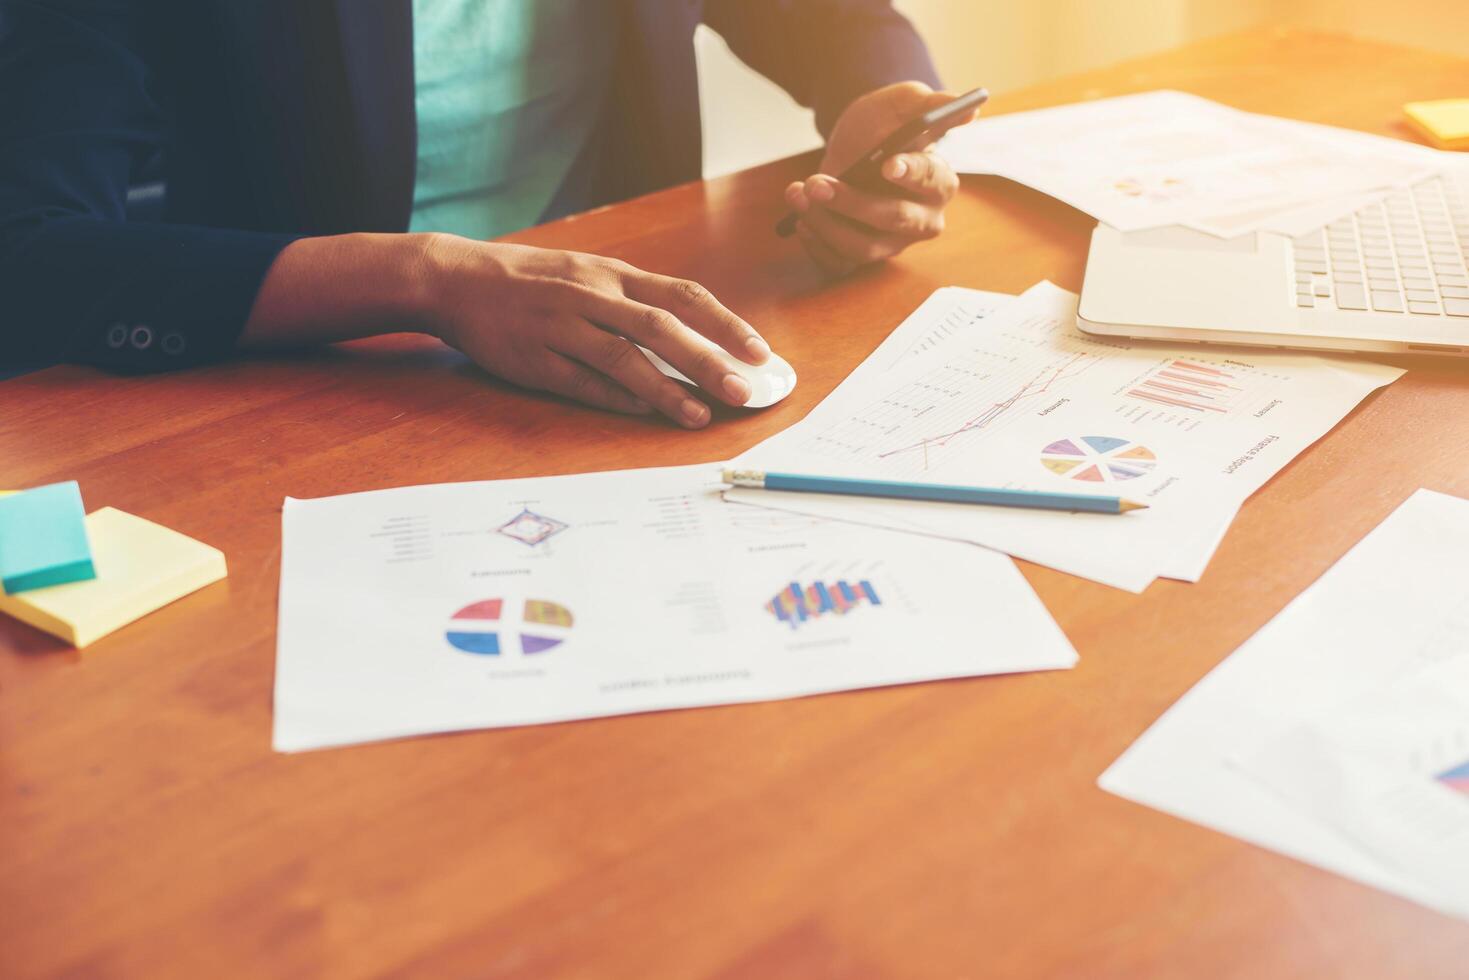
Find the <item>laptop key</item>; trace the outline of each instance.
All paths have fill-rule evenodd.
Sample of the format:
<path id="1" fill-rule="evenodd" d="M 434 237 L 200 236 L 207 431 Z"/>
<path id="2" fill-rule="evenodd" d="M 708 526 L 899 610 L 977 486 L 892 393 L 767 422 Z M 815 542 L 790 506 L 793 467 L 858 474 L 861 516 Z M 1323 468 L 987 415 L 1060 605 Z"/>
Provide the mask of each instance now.
<path id="1" fill-rule="evenodd" d="M 1437 315 L 1441 312 L 1437 303 L 1409 301 L 1408 305 L 1409 311 L 1414 314 L 1429 315 Z"/>
<path id="2" fill-rule="evenodd" d="M 1460 317 L 1469 317 L 1469 298 L 1445 297 L 1444 301 L 1444 312 L 1451 316 Z"/>
<path id="3" fill-rule="evenodd" d="M 1339 283 L 1336 292 L 1336 300 L 1338 308 L 1345 310 L 1360 310 L 1364 311 L 1368 309 L 1366 292 L 1360 284 L 1344 283 Z"/>
<path id="4" fill-rule="evenodd" d="M 1394 292 L 1374 290 L 1371 297 L 1373 310 L 1384 312 L 1404 312 L 1403 298 L 1400 293 Z"/>

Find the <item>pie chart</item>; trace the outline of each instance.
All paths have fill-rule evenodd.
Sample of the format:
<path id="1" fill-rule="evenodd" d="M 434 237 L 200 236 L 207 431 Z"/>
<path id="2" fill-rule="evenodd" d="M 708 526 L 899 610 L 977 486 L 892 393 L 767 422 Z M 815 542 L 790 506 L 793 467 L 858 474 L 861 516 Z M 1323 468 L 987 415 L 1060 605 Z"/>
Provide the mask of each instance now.
<path id="1" fill-rule="evenodd" d="M 1437 778 L 1445 787 L 1469 797 L 1469 759 L 1461 764 L 1439 774 Z"/>
<path id="2" fill-rule="evenodd" d="M 1105 436 L 1083 436 L 1060 439 L 1049 444 L 1042 450 L 1041 463 L 1050 471 L 1066 478 L 1086 482 L 1117 482 L 1135 479 L 1152 474 L 1157 464 L 1156 455 L 1146 447 L 1124 438 Z"/>
<path id="3" fill-rule="evenodd" d="M 528 656 L 541 655 L 568 640 L 573 622 L 573 615 L 565 606 L 546 600 L 493 598 L 472 603 L 454 613 L 445 635 L 449 644 L 462 652 L 482 656 L 499 656 L 517 653 Z"/>

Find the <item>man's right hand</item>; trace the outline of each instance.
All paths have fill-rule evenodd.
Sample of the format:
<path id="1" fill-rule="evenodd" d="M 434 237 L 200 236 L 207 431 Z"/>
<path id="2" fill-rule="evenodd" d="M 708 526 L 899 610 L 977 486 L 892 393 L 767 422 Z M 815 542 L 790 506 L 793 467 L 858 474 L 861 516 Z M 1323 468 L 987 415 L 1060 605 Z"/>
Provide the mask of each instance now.
<path id="1" fill-rule="evenodd" d="M 526 388 L 545 390 L 599 408 L 630 414 L 659 412 L 688 429 L 702 428 L 710 421 L 710 409 L 683 386 L 660 373 L 635 344 L 651 349 L 719 400 L 738 407 L 750 398 L 750 385 L 733 370 L 737 360 L 760 365 L 771 351 L 756 331 L 694 282 L 643 272 L 624 262 L 586 254 L 437 235 L 361 235 L 299 240 L 284 249 L 268 273 L 239 344 L 246 348 L 331 342 L 414 326 L 457 348 L 494 375 Z"/>
<path id="2" fill-rule="evenodd" d="M 710 409 L 656 369 L 635 343 L 655 352 L 712 395 L 736 407 L 750 398 L 750 384 L 735 371 L 732 355 L 750 364 L 764 363 L 771 351 L 756 331 L 695 282 L 648 273 L 617 260 L 588 254 L 446 237 L 435 237 L 427 254 L 428 281 L 440 284 L 432 308 L 432 331 L 492 373 L 526 388 L 542 389 L 606 410 L 640 415 L 654 410 L 691 429 L 708 423 Z"/>

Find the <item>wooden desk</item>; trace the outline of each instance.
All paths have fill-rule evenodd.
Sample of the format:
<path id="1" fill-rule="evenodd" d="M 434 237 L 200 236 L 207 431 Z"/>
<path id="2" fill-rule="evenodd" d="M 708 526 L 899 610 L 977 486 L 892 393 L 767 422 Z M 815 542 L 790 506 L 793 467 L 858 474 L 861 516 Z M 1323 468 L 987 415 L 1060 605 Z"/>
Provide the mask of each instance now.
<path id="1" fill-rule="evenodd" d="M 231 578 L 79 654 L 13 623 L 0 624 L 0 969 L 4 977 L 760 977 L 1463 977 L 1469 969 L 1469 927 L 1368 888 L 1102 793 L 1094 779 L 1148 724 L 1420 485 L 1469 496 L 1469 370 L 1420 360 L 1248 503 L 1201 584 L 1158 583 L 1140 598 L 1030 565 L 1024 571 L 1082 654 L 1074 672 L 937 683 L 808 699 L 429 738 L 286 757 L 269 751 L 281 499 L 391 486 L 723 459 L 800 418 L 933 288 L 947 283 L 1018 292 L 1043 276 L 1078 289 L 1090 220 L 1037 195 L 991 179 L 968 184 L 944 239 L 838 287 L 822 287 L 791 245 L 770 235 L 784 182 L 803 168 L 789 161 L 702 185 L 688 186 L 516 236 L 524 242 L 607 252 L 657 270 L 702 279 L 800 366 L 803 385 L 786 404 L 761 414 L 727 415 L 703 434 L 587 412 L 501 389 L 432 344 L 399 337 L 292 360 L 239 363 L 177 376 L 126 380 L 67 367 L 0 384 L 0 485 L 79 478 L 91 505 L 115 504 L 198 536 L 228 553 Z M 1402 102 L 1469 92 L 1469 61 L 1333 37 L 1274 31 L 1226 39 L 996 98 L 996 112 L 1158 87 L 1177 87 L 1240 106 L 1399 135 Z"/>

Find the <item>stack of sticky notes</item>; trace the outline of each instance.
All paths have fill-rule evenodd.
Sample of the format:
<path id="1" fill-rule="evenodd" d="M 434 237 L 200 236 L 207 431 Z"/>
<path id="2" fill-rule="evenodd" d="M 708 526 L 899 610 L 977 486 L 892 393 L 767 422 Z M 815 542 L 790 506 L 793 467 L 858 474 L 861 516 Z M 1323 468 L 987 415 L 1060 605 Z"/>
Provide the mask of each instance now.
<path id="1" fill-rule="evenodd" d="M 1409 103 L 1404 106 L 1404 112 L 1412 125 L 1437 147 L 1448 150 L 1469 150 L 1469 98 L 1461 98 Z"/>
<path id="2" fill-rule="evenodd" d="M 55 635 L 80 648 L 172 602 L 228 575 L 224 554 L 189 537 L 149 521 L 112 508 L 104 508 L 84 517 L 85 533 L 90 542 L 94 578 L 0 596 L 0 611 Z M 4 506 L 35 491 L 0 499 Z"/>
<path id="3" fill-rule="evenodd" d="M 0 591 L 10 594 L 94 578 L 94 568 L 85 523 L 85 513 L 78 483 L 71 481 L 8 494 L 0 502 Z"/>

